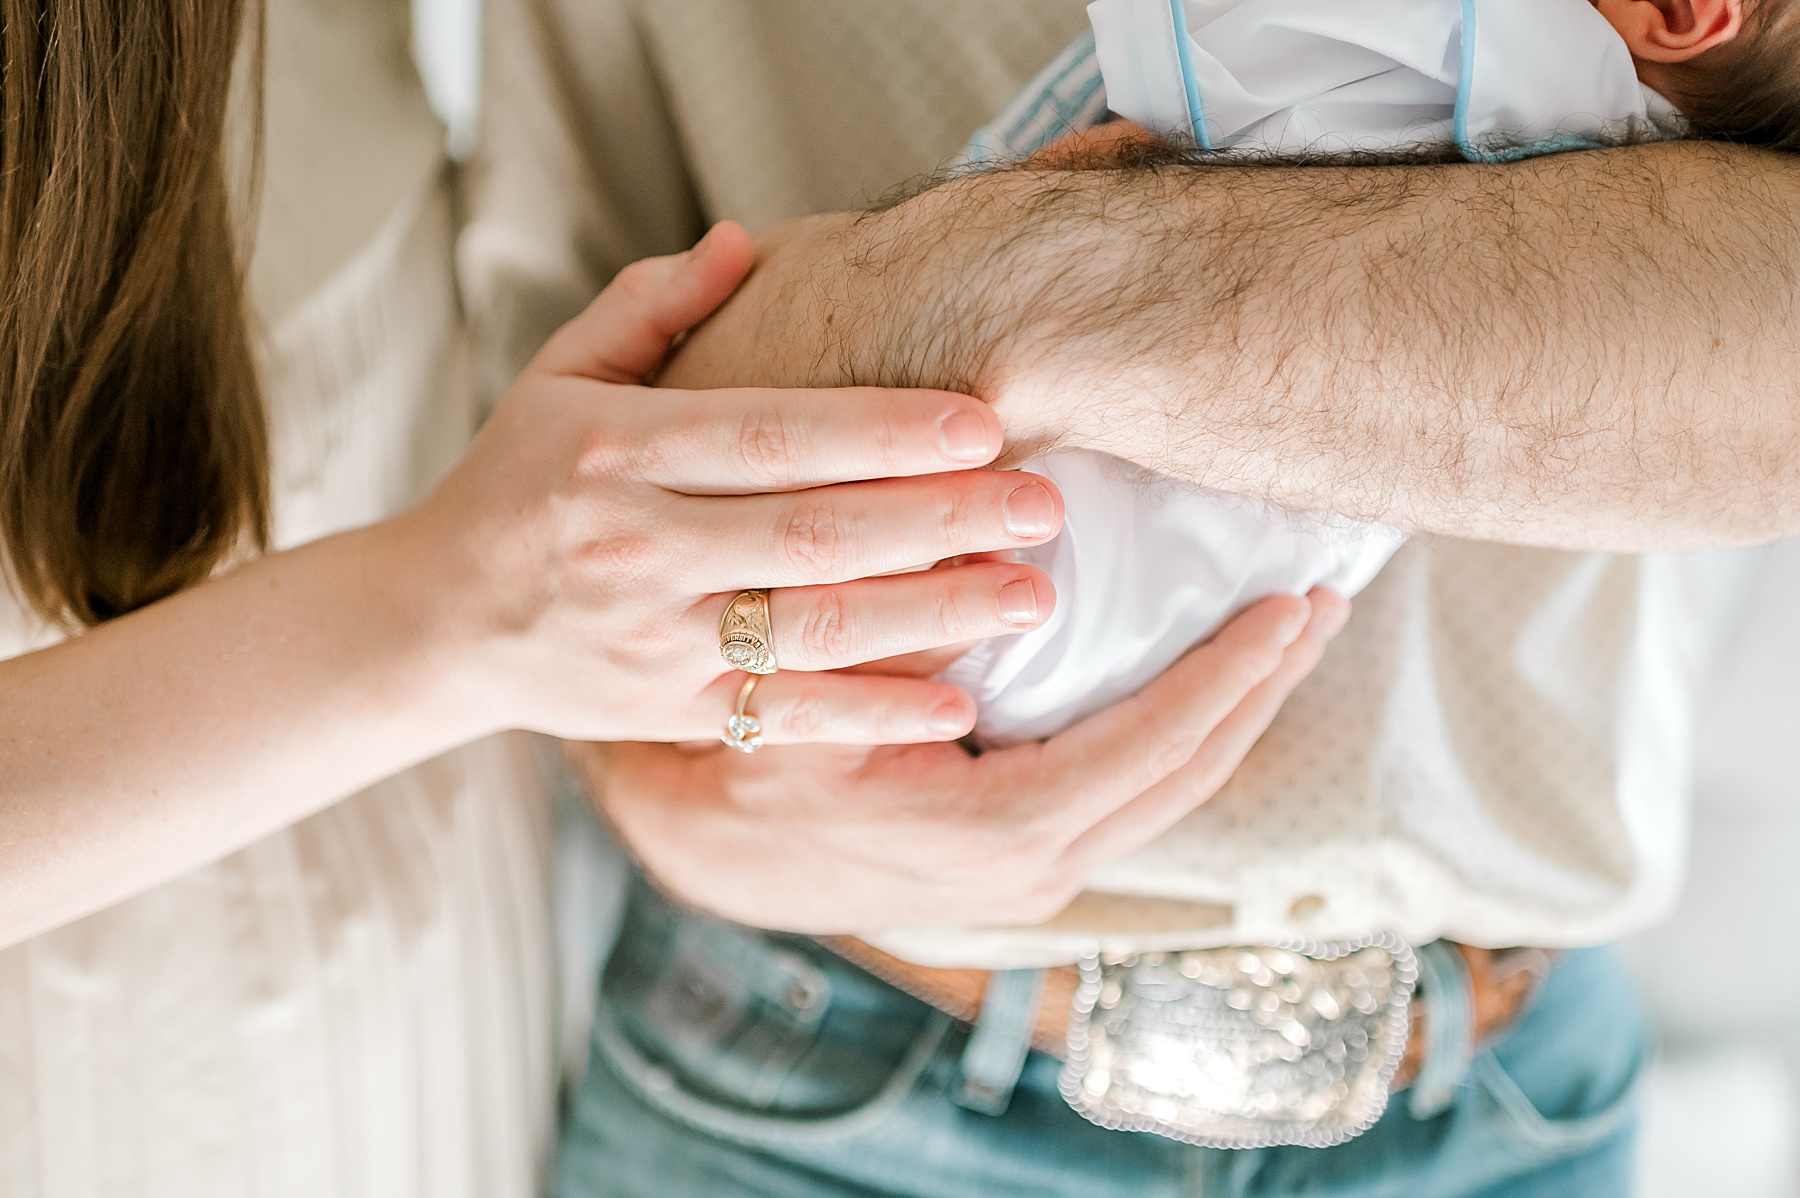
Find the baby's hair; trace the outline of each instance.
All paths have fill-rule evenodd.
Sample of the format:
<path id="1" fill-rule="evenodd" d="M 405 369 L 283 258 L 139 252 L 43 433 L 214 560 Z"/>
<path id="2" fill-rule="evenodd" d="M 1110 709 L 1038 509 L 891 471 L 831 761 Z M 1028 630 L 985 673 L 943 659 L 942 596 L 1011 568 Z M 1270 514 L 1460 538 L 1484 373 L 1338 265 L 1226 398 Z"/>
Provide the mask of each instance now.
<path id="1" fill-rule="evenodd" d="M 1667 71 L 1674 94 L 1667 97 L 1679 107 L 1698 137 L 1800 152 L 1800 5 L 1791 0 L 1746 0 L 1741 34 L 1686 63 L 1675 64 Z"/>

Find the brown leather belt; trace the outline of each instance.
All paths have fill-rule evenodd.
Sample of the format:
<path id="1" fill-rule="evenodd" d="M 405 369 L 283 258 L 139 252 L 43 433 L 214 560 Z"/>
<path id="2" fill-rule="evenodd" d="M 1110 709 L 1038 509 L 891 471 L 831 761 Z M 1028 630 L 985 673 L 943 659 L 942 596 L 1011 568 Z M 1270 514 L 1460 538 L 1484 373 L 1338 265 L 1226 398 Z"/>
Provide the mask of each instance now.
<path id="1" fill-rule="evenodd" d="M 990 972 L 973 969 L 939 969 L 917 965 L 886 953 L 852 937 L 824 937 L 821 942 L 853 964 L 960 1021 L 973 1024 L 978 1017 Z M 1512 1024 L 1548 968 L 1551 953 L 1537 949 L 1484 949 L 1455 943 L 1468 968 L 1477 1043 Z M 1033 1047 L 1060 1058 L 1065 1056 L 1068 1022 L 1080 974 L 1071 966 L 1048 969 L 1032 1037 Z M 1428 1007 L 1415 995 L 1411 1036 L 1393 1086 L 1396 1090 L 1410 1083 L 1422 1063 Z"/>

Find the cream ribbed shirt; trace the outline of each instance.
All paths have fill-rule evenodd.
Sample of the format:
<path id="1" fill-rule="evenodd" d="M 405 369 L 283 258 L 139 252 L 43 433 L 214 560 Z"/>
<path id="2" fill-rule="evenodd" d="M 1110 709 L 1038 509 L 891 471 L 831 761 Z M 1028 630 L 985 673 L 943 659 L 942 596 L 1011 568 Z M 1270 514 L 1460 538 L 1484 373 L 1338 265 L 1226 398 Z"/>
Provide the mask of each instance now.
<path id="1" fill-rule="evenodd" d="M 548 921 L 548 820 L 532 744 L 514 736 L 483 742 L 422 765 L 207 868 L 0 953 L 0 1194 L 10 1198 L 248 1198 L 526 1197 L 537 1192 L 553 1121 L 552 993 Z M 269 11 L 267 172 L 251 282 L 262 325 L 274 447 L 278 539 L 285 545 L 385 516 L 414 501 L 456 456 L 474 426 L 452 262 L 452 207 L 438 127 L 412 74 L 405 0 L 273 0 Z M 0 654 L 45 640 L 0 596 Z"/>

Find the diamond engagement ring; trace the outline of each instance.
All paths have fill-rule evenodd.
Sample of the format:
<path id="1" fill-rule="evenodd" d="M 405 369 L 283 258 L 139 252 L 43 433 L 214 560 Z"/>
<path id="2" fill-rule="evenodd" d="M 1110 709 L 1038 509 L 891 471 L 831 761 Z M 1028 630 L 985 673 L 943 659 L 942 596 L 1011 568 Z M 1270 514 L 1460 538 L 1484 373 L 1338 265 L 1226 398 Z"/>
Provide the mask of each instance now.
<path id="1" fill-rule="evenodd" d="M 732 668 L 756 675 L 771 674 L 777 669 L 769 607 L 769 594 L 767 590 L 754 589 L 742 591 L 731 600 L 722 616 L 719 632 L 719 644 L 722 657 Z"/>
<path id="2" fill-rule="evenodd" d="M 762 728 L 759 720 L 747 712 L 747 706 L 751 696 L 762 676 L 758 674 L 750 674 L 746 678 L 738 694 L 735 713 L 729 717 L 720 739 L 723 743 L 746 753 L 753 753 L 763 745 Z"/>

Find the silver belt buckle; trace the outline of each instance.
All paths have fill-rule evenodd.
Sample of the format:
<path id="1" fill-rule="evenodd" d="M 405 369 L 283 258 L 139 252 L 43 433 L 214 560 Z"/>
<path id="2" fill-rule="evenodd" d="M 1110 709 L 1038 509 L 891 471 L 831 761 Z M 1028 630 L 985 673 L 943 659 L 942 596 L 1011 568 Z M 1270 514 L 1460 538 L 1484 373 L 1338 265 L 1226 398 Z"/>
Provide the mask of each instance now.
<path id="1" fill-rule="evenodd" d="M 1069 1057 L 1059 1085 L 1068 1102 L 1091 1121 L 1111 1129 L 1149 1131 L 1194 1144 L 1228 1149 L 1288 1145 L 1324 1147 L 1348 1141 L 1379 1120 L 1408 1040 L 1410 1002 L 1419 972 L 1412 948 L 1396 937 L 1384 934 L 1353 940 L 1084 957 L 1069 1029 Z"/>

